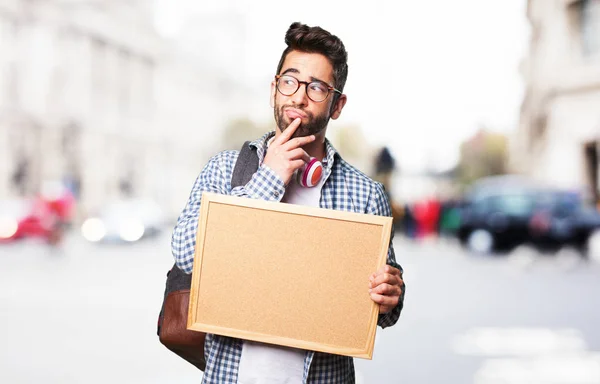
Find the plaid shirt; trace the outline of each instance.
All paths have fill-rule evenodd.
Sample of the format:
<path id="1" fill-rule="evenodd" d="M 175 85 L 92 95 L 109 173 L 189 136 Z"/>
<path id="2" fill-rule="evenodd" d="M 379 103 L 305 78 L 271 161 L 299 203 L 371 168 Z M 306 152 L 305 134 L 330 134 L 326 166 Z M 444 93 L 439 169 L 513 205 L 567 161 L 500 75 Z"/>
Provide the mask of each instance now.
<path id="1" fill-rule="evenodd" d="M 206 191 L 227 195 L 240 196 L 271 201 L 281 201 L 285 191 L 285 183 L 267 166 L 262 164 L 266 152 L 268 139 L 274 135 L 272 131 L 249 145 L 256 147 L 260 166 L 249 182 L 244 186 L 231 188 L 231 178 L 239 151 L 225 151 L 214 156 L 204 168 L 196 180 L 187 204 L 180 216 L 172 236 L 172 251 L 177 265 L 188 274 L 192 272 L 196 236 L 202 193 Z M 391 211 L 387 197 L 381 184 L 375 182 L 343 160 L 330 143 L 326 140 L 326 157 L 323 162 L 325 182 L 321 191 L 320 207 L 330 209 L 386 216 L 391 216 Z M 207 334 L 205 346 L 205 355 L 207 364 L 202 383 L 209 384 L 237 383 L 237 377 L 242 348 L 242 341 L 236 338 Z M 307 351 L 304 363 L 303 383 L 312 384 L 355 383 L 355 378 L 353 361 L 351 357 Z M 378 325 L 384 328 L 395 324 L 399 317 L 403 305 L 404 289 L 399 305 L 387 314 L 379 316 Z M 396 262 L 391 238 L 386 263 L 401 269 Z"/>

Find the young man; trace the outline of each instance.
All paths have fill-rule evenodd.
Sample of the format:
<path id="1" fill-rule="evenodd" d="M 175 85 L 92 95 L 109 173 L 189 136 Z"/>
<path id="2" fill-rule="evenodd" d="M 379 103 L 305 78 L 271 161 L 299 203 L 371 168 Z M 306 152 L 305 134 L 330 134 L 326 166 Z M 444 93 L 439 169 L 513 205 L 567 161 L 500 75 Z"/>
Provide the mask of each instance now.
<path id="1" fill-rule="evenodd" d="M 202 192 L 206 191 L 230 195 L 369 214 L 391 216 L 389 203 L 381 184 L 375 182 L 345 162 L 325 137 L 328 121 L 339 117 L 348 99 L 342 92 L 347 78 L 347 52 L 339 38 L 320 28 L 293 23 L 285 35 L 287 47 L 282 54 L 271 88 L 271 102 L 277 128 L 250 144 L 258 149 L 259 169 L 245 186 L 231 188 L 231 176 L 239 153 L 235 151 L 221 152 L 211 159 L 197 178 L 186 206 L 179 218 L 172 237 L 172 251 L 177 265 L 188 274 L 192 271 L 195 241 Z M 353 359 L 348 357 L 270 345 L 208 334 L 205 343 L 206 366 L 203 383 L 244 383 L 355 383 Z M 373 301 L 380 305 L 379 326 L 386 327 L 395 324 L 403 307 L 404 287 L 401 269 L 395 261 L 394 251 L 390 240 L 387 265 L 372 275 L 369 292 Z M 314 187 L 302 187 L 293 175 L 312 158 L 318 159 L 324 164 L 321 178 Z M 233 301 L 222 305 L 236 305 Z"/>

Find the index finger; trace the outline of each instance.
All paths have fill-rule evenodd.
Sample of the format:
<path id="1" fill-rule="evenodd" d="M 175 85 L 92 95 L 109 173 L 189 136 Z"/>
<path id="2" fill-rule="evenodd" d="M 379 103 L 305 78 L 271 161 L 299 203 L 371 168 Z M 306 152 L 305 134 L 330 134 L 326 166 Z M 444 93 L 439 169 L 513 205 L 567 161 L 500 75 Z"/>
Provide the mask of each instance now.
<path id="1" fill-rule="evenodd" d="M 288 141 L 292 136 L 299 126 L 300 126 L 301 120 L 300 118 L 295 118 L 291 123 L 279 136 L 276 140 L 272 142 L 280 145 Z"/>
<path id="2" fill-rule="evenodd" d="M 377 274 L 382 274 L 387 273 L 392 275 L 401 276 L 401 274 L 400 270 L 392 266 L 385 264 L 387 265 L 382 266 L 377 272 Z"/>

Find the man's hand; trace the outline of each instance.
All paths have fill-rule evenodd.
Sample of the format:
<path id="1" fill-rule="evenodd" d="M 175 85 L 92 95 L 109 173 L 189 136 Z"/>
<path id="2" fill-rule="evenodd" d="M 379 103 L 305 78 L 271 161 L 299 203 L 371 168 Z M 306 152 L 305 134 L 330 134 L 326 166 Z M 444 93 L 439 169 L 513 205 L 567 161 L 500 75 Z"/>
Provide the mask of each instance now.
<path id="1" fill-rule="evenodd" d="M 306 163 L 310 161 L 310 157 L 301 147 L 314 141 L 315 135 L 290 139 L 296 130 L 300 125 L 301 119 L 297 118 L 276 138 L 270 144 L 263 163 L 273 170 L 283 181 L 287 186 L 294 172 Z"/>
<path id="2" fill-rule="evenodd" d="M 380 304 L 379 314 L 385 314 L 395 308 L 399 301 L 403 285 L 402 274 L 399 269 L 393 267 L 386 264 L 370 277 L 369 292 L 372 300 L 376 303 Z"/>

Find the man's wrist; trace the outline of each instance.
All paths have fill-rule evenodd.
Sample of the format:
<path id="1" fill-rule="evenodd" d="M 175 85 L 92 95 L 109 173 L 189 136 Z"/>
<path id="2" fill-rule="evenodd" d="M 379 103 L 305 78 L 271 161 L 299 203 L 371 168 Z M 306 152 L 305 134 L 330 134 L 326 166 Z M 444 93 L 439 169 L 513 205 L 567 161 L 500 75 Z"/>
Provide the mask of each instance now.
<path id="1" fill-rule="evenodd" d="M 266 165 L 262 164 L 246 187 L 248 192 L 253 198 L 271 201 L 280 201 L 285 193 L 285 185 L 283 181 L 276 172 Z"/>

